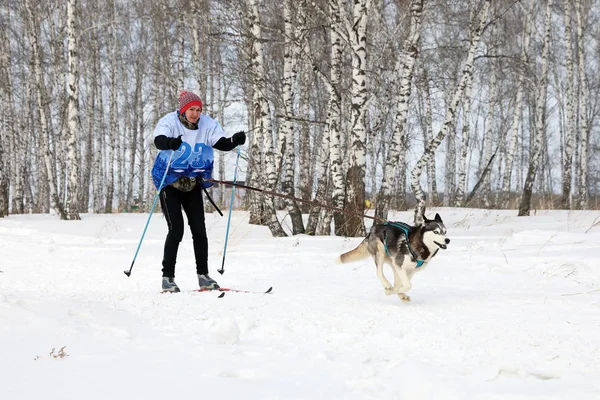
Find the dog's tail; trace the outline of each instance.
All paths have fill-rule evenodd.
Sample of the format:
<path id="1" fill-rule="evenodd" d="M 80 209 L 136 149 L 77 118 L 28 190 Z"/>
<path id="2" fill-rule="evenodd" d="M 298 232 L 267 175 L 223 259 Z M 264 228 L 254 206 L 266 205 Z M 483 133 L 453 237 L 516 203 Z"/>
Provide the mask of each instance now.
<path id="1" fill-rule="evenodd" d="M 367 238 L 361 242 L 359 246 L 352 250 L 348 252 L 344 253 L 340 255 L 338 261 L 341 263 L 346 263 L 358 261 L 366 258 L 370 255 L 367 248 L 368 244 Z"/>

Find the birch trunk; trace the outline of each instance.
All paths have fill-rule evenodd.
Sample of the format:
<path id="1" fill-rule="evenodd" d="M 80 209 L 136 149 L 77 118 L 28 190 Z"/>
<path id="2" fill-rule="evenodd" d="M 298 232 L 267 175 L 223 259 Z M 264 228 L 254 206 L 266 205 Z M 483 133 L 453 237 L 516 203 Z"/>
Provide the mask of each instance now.
<path id="1" fill-rule="evenodd" d="M 133 92 L 133 100 L 130 106 L 132 110 L 135 110 L 131 118 L 131 134 L 126 136 L 126 137 L 130 139 L 125 141 L 125 147 L 129 150 L 127 168 L 128 175 L 125 183 L 127 190 L 125 200 L 126 209 L 130 209 L 133 204 L 133 187 L 135 182 L 136 170 L 136 156 L 139 150 L 138 146 L 141 141 L 140 137 L 141 133 L 138 129 L 142 123 L 141 118 L 143 118 L 143 111 L 140 113 L 141 94 L 143 82 L 142 73 L 142 68 L 139 62 L 135 62 L 136 67 L 134 71 L 135 76 Z"/>
<path id="2" fill-rule="evenodd" d="M 197 25 L 195 21 L 210 21 L 211 15 L 206 8 L 205 2 L 201 0 L 192 0 L 192 20 L 190 28 L 192 31 L 192 63 L 194 67 L 194 75 L 195 75 L 198 88 L 198 94 L 201 98 L 206 100 L 207 86 L 207 69 L 204 63 L 206 52 L 207 54 L 206 47 L 201 45 L 201 30 L 204 29 L 204 24 Z"/>
<path id="3" fill-rule="evenodd" d="M 465 206 L 464 202 L 467 189 L 467 169 L 470 141 L 470 126 L 471 108 L 472 100 L 471 96 L 472 92 L 472 77 L 467 81 L 462 109 L 462 125 L 460 150 L 458 164 L 458 178 L 456 190 L 456 194 L 454 203 L 455 207 Z"/>
<path id="4" fill-rule="evenodd" d="M 9 212 L 9 193 L 10 181 L 9 179 L 11 171 L 9 168 L 9 164 L 7 154 L 5 151 L 6 145 L 8 141 L 8 132 L 4 129 L 0 129 L 0 218 L 7 216 Z M 6 108 L 7 101 L 4 88 L 0 87 L 0 102 L 2 102 L 2 109 L 0 109 L 0 118 L 4 119 L 7 114 L 7 106 Z M 0 72 L 4 69 L 0 59 Z M 0 73 L 0 77 L 4 79 L 4 74 Z"/>
<path id="5" fill-rule="evenodd" d="M 178 24 L 177 57 L 176 63 L 177 69 L 177 85 L 176 92 L 177 94 L 185 89 L 185 82 L 184 57 L 185 49 L 186 27 L 186 17 L 187 13 L 183 12 L 179 12 Z"/>
<path id="6" fill-rule="evenodd" d="M 113 202 L 115 186 L 115 156 L 117 153 L 117 148 L 116 143 L 118 139 L 117 124 L 117 99 L 116 95 L 117 85 L 117 74 L 116 70 L 117 66 L 117 34 L 115 26 L 111 26 L 109 38 L 111 42 L 110 47 L 109 83 L 110 81 L 109 94 L 109 126 L 106 144 L 107 149 L 106 170 L 106 194 L 104 210 L 105 213 L 112 213 L 113 209 Z M 112 18 L 116 18 L 116 5 L 114 0 L 111 1 Z"/>
<path id="7" fill-rule="evenodd" d="M 407 138 L 407 132 L 406 125 L 415 64 L 419 51 L 419 44 L 423 7 L 423 0 L 412 0 L 409 6 L 411 19 L 408 37 L 406 38 L 398 63 L 401 78 L 400 83 L 400 92 L 398 96 L 394 130 L 386 162 L 383 167 L 383 177 L 375 211 L 375 216 L 386 221 L 392 197 L 395 172 L 398 167 L 405 165 L 405 157 Z M 405 181 L 404 173 L 398 178 Z"/>
<path id="8" fill-rule="evenodd" d="M 9 211 L 9 187 L 10 183 L 9 178 L 10 171 L 8 168 L 9 165 L 4 148 L 7 141 L 7 135 L 3 128 L 0 132 L 0 218 L 7 216 Z M 4 101 L 4 95 L 0 89 L 0 101 Z M 0 116 L 4 115 L 4 111 L 0 111 Z"/>
<path id="9" fill-rule="evenodd" d="M 329 140 L 329 151 L 332 192 L 332 202 L 334 208 L 345 208 L 346 181 L 344 175 L 343 161 L 341 156 L 342 134 L 341 130 L 342 102 L 340 87 L 343 55 L 342 32 L 343 28 L 341 14 L 343 7 L 341 0 L 329 0 L 329 19 L 331 26 L 331 43 L 330 56 L 331 60 L 329 94 L 327 124 L 323 139 L 323 146 L 327 145 L 324 141 Z M 344 236 L 345 217 L 342 213 L 337 212 L 333 214 L 335 235 Z M 323 196 L 327 191 L 325 184 L 326 180 L 323 176 L 318 188 Z M 320 198 L 319 193 L 317 193 L 317 202 Z"/>
<path id="10" fill-rule="evenodd" d="M 428 144 L 433 137 L 433 125 L 432 108 L 430 91 L 429 78 L 427 73 L 424 69 L 423 76 L 423 84 L 424 86 L 422 90 L 423 95 L 424 121 L 422 125 L 424 152 Z M 430 157 L 426 164 L 427 178 L 427 186 L 432 205 L 437 205 L 439 201 L 437 190 L 437 181 L 435 157 Z"/>
<path id="11" fill-rule="evenodd" d="M 283 97 L 285 116 L 281 128 L 282 134 L 285 144 L 283 156 L 285 167 L 285 173 L 282 188 L 283 193 L 294 198 L 295 158 L 294 124 L 291 118 L 294 114 L 294 94 L 293 85 L 297 78 L 297 72 L 296 68 L 299 55 L 298 46 L 296 42 L 298 40 L 297 31 L 293 23 L 292 6 L 293 0 L 284 0 L 284 24 L 285 28 L 284 59 L 283 93 Z M 296 202 L 289 199 L 285 201 L 292 223 L 292 235 L 304 233 L 305 231 L 301 212 Z"/>
<path id="12" fill-rule="evenodd" d="M 12 82 L 13 82 L 9 69 L 9 52 L 7 48 L 0 56 L 0 58 L 6 57 L 5 62 L 7 76 L 4 81 L 6 85 L 6 102 L 7 112 L 13 118 L 7 119 L 8 142 L 9 148 L 14 155 L 9 158 L 10 165 L 8 169 L 12 172 L 13 179 L 10 181 L 13 188 L 12 197 L 12 208 L 11 210 L 13 214 L 21 214 L 25 212 L 23 191 L 25 178 L 25 159 L 22 157 L 17 157 L 16 154 L 22 154 L 23 142 L 21 136 L 16 133 L 20 123 L 15 119 L 16 115 Z M 23 92 L 30 94 L 27 84 Z M 9 43 L 4 38 L 0 38 L 5 44 Z"/>
<path id="13" fill-rule="evenodd" d="M 92 201 L 94 214 L 103 212 L 105 187 L 103 183 L 104 170 L 102 160 L 106 150 L 105 141 L 104 142 L 106 128 L 103 109 L 104 104 L 102 94 L 102 78 L 99 73 L 102 68 L 102 63 L 99 56 L 100 51 L 98 43 L 98 40 L 94 40 L 92 45 L 95 59 L 92 65 L 92 83 L 93 87 L 92 91 L 97 102 L 97 108 L 92 108 L 94 124 L 96 128 L 93 135 L 94 139 L 93 171 L 92 178 L 93 197 Z"/>
<path id="14" fill-rule="evenodd" d="M 366 144 L 366 130 L 365 121 L 367 97 L 367 78 L 366 74 L 367 66 L 367 22 L 368 14 L 371 4 L 371 0 L 355 0 L 353 8 L 353 25 L 349 30 L 352 53 L 352 86 L 351 90 L 350 163 L 346 176 L 348 182 L 346 195 L 347 201 L 347 210 L 360 215 L 364 212 L 365 188 Z M 348 215 L 343 226 L 343 235 L 351 237 L 366 235 L 364 222 L 362 216 Z"/>
<path id="15" fill-rule="evenodd" d="M 313 148 L 318 146 L 317 141 L 311 141 L 311 130 L 307 122 L 299 122 L 298 130 L 299 129 L 299 187 L 301 198 L 305 201 L 300 206 L 303 213 L 308 213 L 311 209 L 310 204 L 305 202 L 311 200 L 313 192 L 313 178 L 316 174 L 316 163 L 314 163 L 316 152 Z M 309 84 L 312 78 L 312 72 L 307 64 L 303 63 L 299 60 L 300 79 L 298 85 L 298 90 L 300 98 L 299 105 L 299 114 L 303 119 L 308 120 L 310 108 Z M 304 50 L 308 53 L 308 48 Z"/>
<path id="16" fill-rule="evenodd" d="M 566 97 L 566 122 L 564 140 L 563 169 L 562 172 L 562 190 L 561 207 L 564 209 L 570 209 L 571 204 L 570 199 L 572 182 L 573 141 L 575 129 L 575 122 L 574 105 L 576 101 L 574 89 L 574 64 L 572 44 L 572 32 L 571 15 L 572 13 L 571 0 L 564 0 L 565 45 L 567 77 L 566 88 L 567 92 Z"/>
<path id="17" fill-rule="evenodd" d="M 489 101 L 486 119 L 486 128 L 484 137 L 483 162 L 481 165 L 482 172 L 490 162 L 492 158 L 494 135 L 494 123 L 498 114 L 497 107 L 497 92 L 495 60 L 495 52 L 497 45 L 496 25 L 492 24 L 490 31 L 490 74 Z M 482 189 L 482 195 L 485 208 L 490 208 L 492 205 L 491 182 L 491 173 L 488 173 L 483 176 Z"/>
<path id="18" fill-rule="evenodd" d="M 526 82 L 525 78 L 528 70 L 529 56 L 528 57 L 531 34 L 533 16 L 535 8 L 535 1 L 532 0 L 527 14 L 525 28 L 522 38 L 523 43 L 522 45 L 520 58 L 521 64 L 519 69 L 519 73 L 516 98 L 515 101 L 515 108 L 507 141 L 506 155 L 504 165 L 504 175 L 502 179 L 501 200 L 501 204 L 502 208 L 507 208 L 509 204 L 511 188 L 511 182 L 512 172 L 514 165 L 514 160 L 517 150 L 518 141 L 519 125 L 522 121 L 523 111 L 523 98 Z"/>
<path id="19" fill-rule="evenodd" d="M 318 203 L 325 203 L 328 193 L 332 192 L 331 202 L 334 207 L 343 207 L 344 199 L 344 187 L 340 149 L 341 97 L 339 91 L 339 85 L 341 76 L 342 48 L 342 40 L 341 31 L 342 27 L 339 0 L 328 0 L 328 19 L 330 27 L 330 33 L 329 62 L 330 66 L 328 79 L 323 76 L 323 81 L 328 91 L 327 115 L 325 128 L 315 153 L 316 164 L 315 169 L 317 183 L 314 201 Z M 332 213 L 328 210 L 323 210 L 318 206 L 311 206 L 306 229 L 306 234 L 329 235 L 331 231 L 331 217 Z M 341 228 L 343 217 L 334 213 L 336 235 Z"/>
<path id="20" fill-rule="evenodd" d="M 49 141 L 50 133 L 50 126 L 49 117 L 47 113 L 47 105 L 41 60 L 39 34 L 39 24 L 35 17 L 37 13 L 33 8 L 30 0 L 25 0 L 25 4 L 29 26 L 28 32 L 33 65 L 32 66 L 35 82 L 35 92 L 39 116 L 40 138 L 40 148 L 43 149 L 43 156 L 47 178 L 51 206 L 61 220 L 66 220 L 67 216 L 58 195 L 56 177 L 54 170 L 54 164 Z"/>
<path id="21" fill-rule="evenodd" d="M 472 79 L 474 56 L 486 23 L 490 6 L 490 0 L 485 0 L 481 8 L 479 23 L 474 26 L 474 31 L 470 36 L 470 43 L 466 61 L 463 70 L 463 74 L 457 87 L 453 98 L 450 104 L 447 108 L 444 122 L 441 129 L 438 134 L 428 145 L 424 153 L 418 161 L 413 169 L 411 176 L 411 186 L 417 200 L 417 204 L 415 208 L 415 224 L 423 223 L 425 210 L 425 197 L 420 184 L 420 177 L 423 169 L 427 164 L 430 158 L 434 157 L 436 149 L 446 136 L 449 128 L 453 126 L 457 107 L 462 97 L 469 79 Z"/>
<path id="22" fill-rule="evenodd" d="M 449 207 L 453 204 L 456 193 L 456 159 L 457 161 L 456 152 L 457 149 L 456 144 L 456 123 L 454 120 L 449 125 L 445 136 L 446 152 L 444 172 L 444 186 L 443 207 Z M 452 101 L 451 98 L 452 93 L 447 93 L 447 99 L 446 104 Z M 459 103 L 457 103 L 455 111 L 456 112 Z M 457 77 L 453 80 L 456 81 Z"/>
<path id="23" fill-rule="evenodd" d="M 276 159 L 275 148 L 273 142 L 273 133 L 270 108 L 268 100 L 265 94 L 267 89 L 263 47 L 262 42 L 262 34 L 259 17 L 258 0 L 249 0 L 249 10 L 251 22 L 251 30 L 253 38 L 253 42 L 252 63 L 254 71 L 254 78 L 253 82 L 254 86 L 254 108 L 257 112 L 257 120 L 259 129 L 263 136 L 264 142 L 265 167 L 266 181 L 265 190 L 270 191 L 274 191 L 277 180 Z M 287 236 L 277 219 L 273 196 L 266 195 L 264 198 L 264 218 L 273 236 L 278 237 Z"/>
<path id="24" fill-rule="evenodd" d="M 13 109 L 12 96 L 12 77 L 10 67 L 8 41 L 8 36 L 6 28 L 0 25 L 0 120 L 6 121 L 4 126 L 0 128 L 0 217 L 8 216 L 9 210 L 9 198 L 12 175 L 16 181 L 18 178 L 15 168 L 16 162 L 11 162 L 11 158 L 16 161 L 20 157 L 9 157 L 8 149 L 12 149 L 15 154 L 21 154 L 15 146 L 15 133 L 13 117 L 15 114 Z M 3 11 L 0 18 L 4 18 Z"/>
<path id="25" fill-rule="evenodd" d="M 67 0 L 67 56 L 68 72 L 67 76 L 68 102 L 68 118 L 67 125 L 68 129 L 67 142 L 67 165 L 69 172 L 67 189 L 67 199 L 65 212 L 68 220 L 80 220 L 79 209 L 80 189 L 79 184 L 80 166 L 78 152 L 78 139 L 81 129 L 79 111 L 79 58 L 76 39 L 75 12 L 78 5 L 77 0 Z"/>
<path id="26" fill-rule="evenodd" d="M 584 46 L 582 8 L 583 6 L 581 0 L 575 0 L 575 5 L 577 25 L 578 72 L 580 88 L 579 101 L 579 124 L 580 130 L 579 169 L 579 179 L 578 208 L 587 210 L 589 197 L 588 192 L 588 133 L 588 120 L 587 118 L 589 93 L 585 68 L 586 63 Z"/>
<path id="27" fill-rule="evenodd" d="M 94 132 L 94 112 L 88 110 L 94 110 L 95 106 L 95 98 L 96 94 L 94 90 L 93 77 L 91 77 L 89 71 L 84 71 L 83 76 L 84 81 L 83 85 L 88 88 L 87 94 L 85 102 L 89 113 L 84 113 L 87 119 L 81 121 L 82 127 L 85 123 L 88 128 L 82 130 L 81 135 L 85 135 L 82 138 L 83 148 L 81 152 L 81 181 L 79 193 L 79 212 L 86 213 L 90 208 L 90 191 L 93 159 L 94 148 L 93 150 Z"/>
<path id="28" fill-rule="evenodd" d="M 535 124 L 535 134 L 530 155 L 527 174 L 519 207 L 518 216 L 530 216 L 532 194 L 540 157 L 541 150 L 545 129 L 545 122 L 548 76 L 548 60 L 550 41 L 551 17 L 551 9 L 553 0 L 548 0 L 547 2 L 544 26 L 544 35 L 541 62 L 541 66 L 540 79 L 537 86 L 537 94 Z"/>

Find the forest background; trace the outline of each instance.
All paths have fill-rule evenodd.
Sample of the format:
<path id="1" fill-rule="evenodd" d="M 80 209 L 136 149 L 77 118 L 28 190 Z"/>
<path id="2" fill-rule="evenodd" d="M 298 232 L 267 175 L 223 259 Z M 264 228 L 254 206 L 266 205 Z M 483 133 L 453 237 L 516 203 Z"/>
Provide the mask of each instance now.
<path id="1" fill-rule="evenodd" d="M 155 155 L 152 132 L 159 117 L 176 108 L 178 92 L 185 89 L 197 92 L 204 101 L 204 112 L 220 121 L 229 135 L 239 128 L 247 130 L 249 139 L 242 151 L 240 176 L 246 185 L 286 195 L 285 199 L 247 190 L 242 201 L 252 223 L 268 225 L 274 236 L 299 233 L 355 236 L 365 234 L 364 212 L 385 221 L 388 211 L 429 206 L 512 208 L 520 215 L 529 215 L 532 209 L 598 209 L 600 201 L 599 112 L 600 8 L 597 0 L 496 1 L 486 0 L 218 0 L 67 0 L 4 0 L 0 6 L 0 215 L 55 212 L 62 219 L 80 219 L 80 213 L 106 213 L 136 210 L 149 212 L 156 192 L 149 175 Z M 214 178 L 231 181 L 237 162 L 235 152 L 217 156 Z M 228 205 L 227 190 L 212 190 L 218 206 Z M 291 229 L 284 229 L 276 211 L 286 209 Z M 348 211 L 340 214 L 315 202 Z"/>

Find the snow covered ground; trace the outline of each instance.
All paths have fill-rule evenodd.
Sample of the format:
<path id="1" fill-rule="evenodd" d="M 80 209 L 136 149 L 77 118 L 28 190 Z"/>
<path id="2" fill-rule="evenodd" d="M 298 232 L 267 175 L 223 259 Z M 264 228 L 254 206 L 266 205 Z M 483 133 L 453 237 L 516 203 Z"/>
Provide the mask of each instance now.
<path id="1" fill-rule="evenodd" d="M 227 218 L 207 214 L 211 272 L 221 285 L 262 291 L 273 285 L 273 294 L 237 294 L 195 293 L 196 279 L 190 235 L 187 230 L 181 247 L 176 280 L 184 293 L 160 294 L 160 265 L 166 226 L 161 214 L 154 215 L 130 278 L 122 274 L 130 265 L 148 214 L 82 215 L 82 221 L 61 221 L 50 215 L 13 215 L 0 220 L 0 389 L 2 399 L 162 399 L 167 398 L 278 399 L 600 399 L 600 228 L 598 211 L 544 211 L 527 218 L 516 218 L 516 212 L 450 208 L 428 210 L 430 218 L 438 211 L 446 223 L 452 243 L 413 279 L 412 302 L 403 304 L 396 296 L 385 296 L 371 261 L 337 265 L 335 257 L 359 244 L 361 238 L 309 237 L 272 238 L 267 228 L 247 225 L 247 214 L 234 211 L 223 277 L 215 271 L 220 267 Z M 412 211 L 395 214 L 393 220 L 412 222 Z"/>

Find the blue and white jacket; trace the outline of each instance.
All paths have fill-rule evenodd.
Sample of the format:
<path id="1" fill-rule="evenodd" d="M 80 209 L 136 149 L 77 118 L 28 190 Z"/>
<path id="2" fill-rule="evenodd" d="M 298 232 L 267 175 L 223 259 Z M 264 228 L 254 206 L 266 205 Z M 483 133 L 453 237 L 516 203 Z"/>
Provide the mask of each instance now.
<path id="1" fill-rule="evenodd" d="M 167 173 L 163 187 L 173 183 L 182 177 L 198 177 L 206 179 L 212 177 L 214 158 L 213 146 L 226 135 L 218 122 L 206 115 L 201 114 L 198 123 L 198 129 L 193 130 L 185 127 L 179 119 L 178 110 L 166 115 L 159 120 L 154 131 L 154 137 L 163 136 L 174 138 L 181 136 L 182 144 L 174 153 L 169 170 Z M 153 182 L 157 189 L 161 189 L 160 184 L 170 157 L 174 150 L 167 149 L 159 152 L 154 163 L 152 171 Z M 206 182 L 202 182 L 205 188 L 213 184 Z"/>

